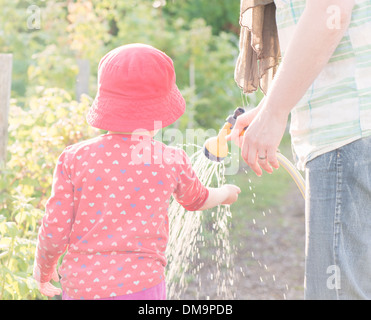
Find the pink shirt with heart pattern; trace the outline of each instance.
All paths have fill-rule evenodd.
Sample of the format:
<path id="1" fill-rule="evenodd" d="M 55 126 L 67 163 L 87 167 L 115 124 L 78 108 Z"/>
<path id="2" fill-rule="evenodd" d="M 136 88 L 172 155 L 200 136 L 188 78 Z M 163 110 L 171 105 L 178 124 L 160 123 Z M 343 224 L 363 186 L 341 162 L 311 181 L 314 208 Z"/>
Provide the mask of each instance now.
<path id="1" fill-rule="evenodd" d="M 54 172 L 52 194 L 47 203 L 46 210 L 39 232 L 37 248 L 35 257 L 34 276 L 40 282 L 50 281 L 52 273 L 61 255 L 66 252 L 59 270 L 62 287 L 69 297 L 76 299 L 96 299 L 133 293 L 151 288 L 164 280 L 164 269 L 167 263 L 165 255 L 169 231 L 167 212 L 171 195 L 187 210 L 194 211 L 200 208 L 208 198 L 208 190 L 202 185 L 192 168 L 189 158 L 183 150 L 169 147 L 146 136 L 139 136 L 119 134 L 106 134 L 92 139 L 67 147 L 60 156 Z"/>

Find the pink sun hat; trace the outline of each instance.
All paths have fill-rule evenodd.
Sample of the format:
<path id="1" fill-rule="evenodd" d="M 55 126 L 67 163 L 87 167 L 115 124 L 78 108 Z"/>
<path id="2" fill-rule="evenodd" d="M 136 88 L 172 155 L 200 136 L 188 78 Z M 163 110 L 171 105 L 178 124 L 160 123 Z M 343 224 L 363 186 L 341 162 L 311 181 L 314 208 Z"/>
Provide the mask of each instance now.
<path id="1" fill-rule="evenodd" d="M 124 132 L 132 132 L 136 130 L 144 129 L 149 131 L 165 127 L 175 122 L 185 111 L 186 103 L 176 84 L 176 77 L 173 62 L 165 53 L 151 46 L 143 44 L 131 44 L 121 46 L 107 53 L 101 60 L 98 67 L 98 92 L 87 114 L 87 122 L 93 127 L 109 131 Z"/>

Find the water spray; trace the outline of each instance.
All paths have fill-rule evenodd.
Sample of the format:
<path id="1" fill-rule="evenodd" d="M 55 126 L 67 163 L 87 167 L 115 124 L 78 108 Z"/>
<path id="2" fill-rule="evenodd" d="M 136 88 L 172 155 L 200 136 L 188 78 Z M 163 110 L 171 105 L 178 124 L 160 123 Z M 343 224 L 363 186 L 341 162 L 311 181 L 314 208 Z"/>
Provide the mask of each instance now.
<path id="1" fill-rule="evenodd" d="M 228 144 L 226 138 L 231 132 L 237 120 L 237 117 L 244 113 L 246 111 L 240 107 L 234 111 L 233 115 L 228 116 L 225 123 L 220 131 L 216 137 L 212 137 L 205 141 L 203 150 L 205 155 L 209 160 L 217 162 L 221 162 L 228 156 L 229 152 Z M 305 182 L 302 176 L 291 162 L 284 156 L 279 152 L 277 152 L 277 159 L 280 165 L 288 172 L 295 182 L 301 193 L 305 199 Z M 241 132 L 240 136 L 244 134 L 247 128 L 247 127 Z"/>

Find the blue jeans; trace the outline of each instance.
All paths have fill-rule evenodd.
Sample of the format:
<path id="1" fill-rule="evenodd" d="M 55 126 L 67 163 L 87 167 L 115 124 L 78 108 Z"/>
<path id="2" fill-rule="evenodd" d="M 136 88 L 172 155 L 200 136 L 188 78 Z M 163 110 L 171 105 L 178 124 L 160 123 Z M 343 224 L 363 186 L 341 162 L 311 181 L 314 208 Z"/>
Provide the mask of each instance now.
<path id="1" fill-rule="evenodd" d="M 356 141 L 334 151 L 326 153 L 308 162 L 306 170 L 306 224 L 305 299 L 371 299 L 371 136 Z"/>

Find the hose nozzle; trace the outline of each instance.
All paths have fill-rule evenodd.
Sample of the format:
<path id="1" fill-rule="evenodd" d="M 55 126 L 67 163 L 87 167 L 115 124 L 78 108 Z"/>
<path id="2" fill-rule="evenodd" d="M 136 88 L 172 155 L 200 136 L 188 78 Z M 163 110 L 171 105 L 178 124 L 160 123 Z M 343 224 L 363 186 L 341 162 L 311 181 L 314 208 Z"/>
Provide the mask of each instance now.
<path id="1" fill-rule="evenodd" d="M 222 162 L 228 155 L 228 146 L 226 136 L 231 133 L 231 131 L 236 122 L 238 116 L 239 116 L 246 111 L 242 108 L 237 108 L 234 112 L 234 114 L 228 117 L 223 127 L 219 133 L 218 136 L 210 138 L 205 142 L 204 147 L 204 153 L 207 158 L 213 161 Z M 291 176 L 294 180 L 298 187 L 303 197 L 305 198 L 305 183 L 304 179 L 300 173 L 296 169 L 294 165 L 285 157 L 278 151 L 277 156 L 278 162 L 282 165 Z M 247 127 L 242 131 L 241 135 L 244 133 Z"/>
<path id="2" fill-rule="evenodd" d="M 207 140 L 204 145 L 204 153 L 207 158 L 212 161 L 220 162 L 224 160 L 228 155 L 228 146 L 226 136 L 230 134 L 232 129 L 236 122 L 238 116 L 239 116 L 245 112 L 244 108 L 239 107 L 234 111 L 233 115 L 228 116 L 225 123 L 220 131 L 216 137 L 212 137 Z"/>

